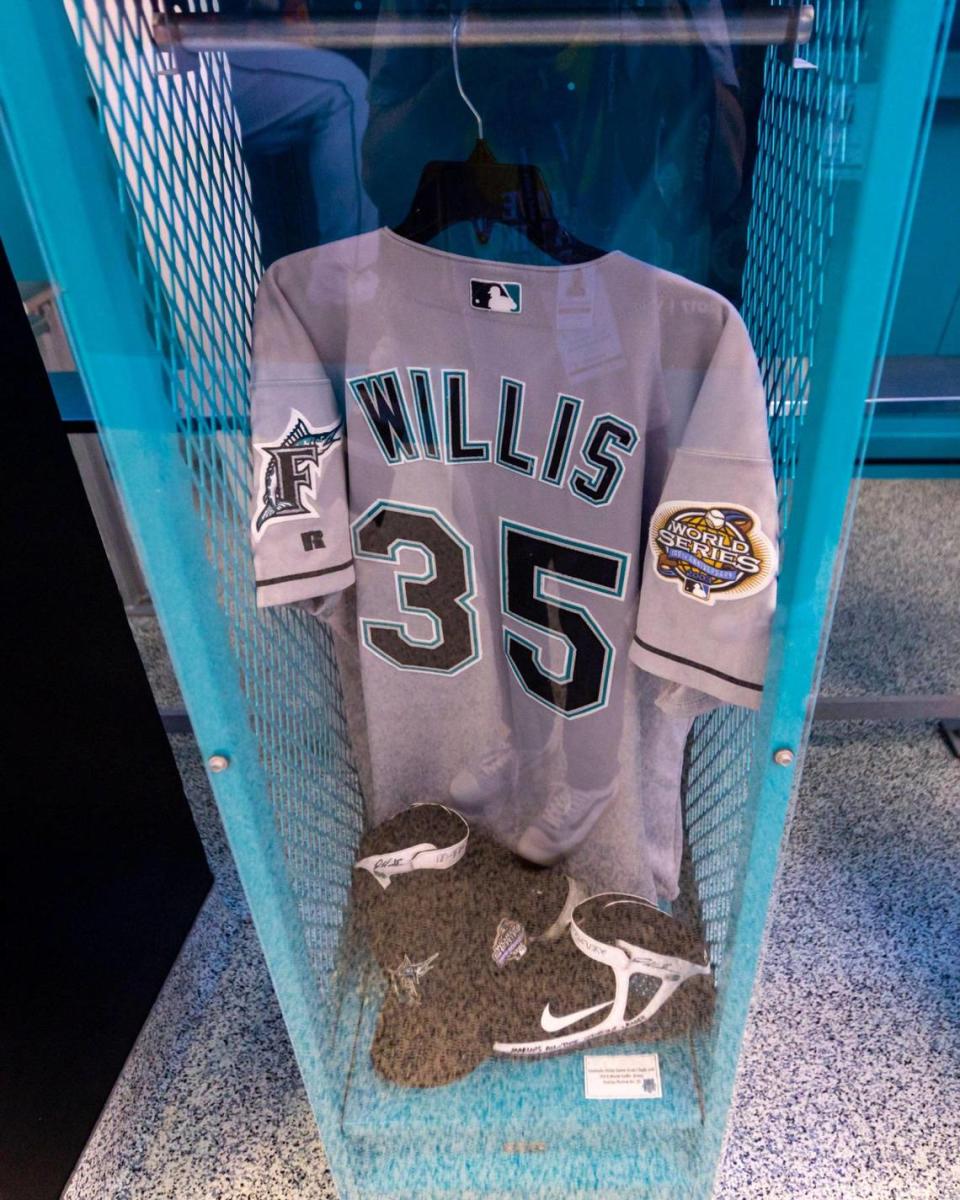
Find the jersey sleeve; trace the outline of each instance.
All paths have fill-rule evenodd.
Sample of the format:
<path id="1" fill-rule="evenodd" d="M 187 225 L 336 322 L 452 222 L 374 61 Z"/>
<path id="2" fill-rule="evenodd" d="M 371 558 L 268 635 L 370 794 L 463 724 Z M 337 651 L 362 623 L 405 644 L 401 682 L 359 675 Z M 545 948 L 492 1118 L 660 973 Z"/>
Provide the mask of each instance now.
<path id="1" fill-rule="evenodd" d="M 760 705 L 775 596 L 777 565 L 777 500 L 768 439 L 764 394 L 755 355 L 739 313 L 729 308 L 717 343 L 669 466 L 649 524 L 636 631 L 630 654 L 634 664 L 665 681 L 658 703 L 667 711 L 692 713 L 705 711 L 720 701 L 755 708 Z"/>
<path id="2" fill-rule="evenodd" d="M 281 288 L 274 266 L 267 271 L 258 290 L 254 321 L 254 349 L 251 380 L 251 423 L 254 478 L 251 529 L 258 607 L 309 601 L 347 587 L 355 579 L 350 545 L 345 466 L 345 425 L 333 388 L 306 331 Z"/>

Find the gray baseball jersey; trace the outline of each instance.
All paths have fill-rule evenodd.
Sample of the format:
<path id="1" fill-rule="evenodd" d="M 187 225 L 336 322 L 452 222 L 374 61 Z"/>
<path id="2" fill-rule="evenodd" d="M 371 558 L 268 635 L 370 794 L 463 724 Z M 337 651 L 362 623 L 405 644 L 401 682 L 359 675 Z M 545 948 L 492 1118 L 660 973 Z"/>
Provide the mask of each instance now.
<path id="1" fill-rule="evenodd" d="M 259 606 L 301 602 L 329 620 L 329 595 L 355 587 L 355 631 L 374 817 L 381 818 L 418 799 L 451 803 L 535 860 L 565 856 L 591 883 L 670 898 L 676 894 L 681 844 L 680 777 L 684 742 L 693 716 L 722 701 L 756 708 L 761 696 L 776 575 L 776 501 L 760 376 L 747 333 L 735 309 L 714 292 L 615 252 L 581 266 L 521 267 L 458 256 L 408 242 L 385 229 L 282 259 L 263 278 L 257 302 L 251 396 L 255 478 L 251 525 Z"/>

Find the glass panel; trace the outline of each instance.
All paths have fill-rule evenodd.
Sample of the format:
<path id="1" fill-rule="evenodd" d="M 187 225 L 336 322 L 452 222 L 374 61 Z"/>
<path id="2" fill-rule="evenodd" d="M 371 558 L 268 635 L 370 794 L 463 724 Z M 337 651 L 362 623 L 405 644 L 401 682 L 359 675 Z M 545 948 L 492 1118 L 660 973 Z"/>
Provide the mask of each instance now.
<path id="1" fill-rule="evenodd" d="M 130 0 L 64 0 L 89 79 L 147 335 L 143 361 L 160 364 L 159 384 L 112 406 L 92 388 L 127 505 L 154 550 L 145 563 L 198 730 L 228 728 L 236 761 L 217 793 L 332 1164 L 344 1194 L 707 1194 L 719 1146 L 770 883 L 743 903 L 744 880 L 764 855 L 772 876 L 780 839 L 759 835 L 775 772 L 800 755 L 816 676 L 817 645 L 783 665 L 797 610 L 814 611 L 813 644 L 829 607 L 830 545 L 774 623 L 778 576 L 814 559 L 810 522 L 841 530 L 863 407 L 824 413 L 825 379 L 856 357 L 835 338 L 845 264 L 853 261 L 867 157 L 874 140 L 888 3 L 823 0 L 811 41 L 807 8 L 726 3 L 450 8 L 411 1 L 315 6 L 241 0 L 160 15 Z M 836 454 L 821 507 L 807 498 L 825 446 Z M 794 721 L 790 755 L 765 768 L 782 714 Z M 91 379 L 104 367 L 76 346 Z"/>

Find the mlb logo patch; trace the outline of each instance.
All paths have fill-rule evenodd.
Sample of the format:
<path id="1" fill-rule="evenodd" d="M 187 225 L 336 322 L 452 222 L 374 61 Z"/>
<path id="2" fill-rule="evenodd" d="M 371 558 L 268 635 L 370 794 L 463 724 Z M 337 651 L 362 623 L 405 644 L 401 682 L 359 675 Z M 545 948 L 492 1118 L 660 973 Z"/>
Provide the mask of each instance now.
<path id="1" fill-rule="evenodd" d="M 515 314 L 521 312 L 521 285 L 517 282 L 509 282 L 471 279 L 471 308 L 489 311 Z"/>

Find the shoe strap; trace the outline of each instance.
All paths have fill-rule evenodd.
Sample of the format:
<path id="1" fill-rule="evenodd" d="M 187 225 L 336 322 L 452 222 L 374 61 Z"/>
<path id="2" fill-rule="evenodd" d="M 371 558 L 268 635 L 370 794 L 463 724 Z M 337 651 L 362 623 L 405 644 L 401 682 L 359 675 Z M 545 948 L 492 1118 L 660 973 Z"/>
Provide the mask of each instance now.
<path id="1" fill-rule="evenodd" d="M 563 908 L 555 920 L 539 937 L 539 941 L 548 942 L 555 941 L 567 932 L 575 908 L 588 896 L 586 890 L 582 884 L 572 876 L 566 876 L 568 888 L 567 895 Z"/>
<path id="2" fill-rule="evenodd" d="M 644 973 L 664 980 L 685 979 L 695 974 L 710 974 L 710 967 L 706 962 L 698 963 L 680 957 L 664 955 L 621 939 L 616 939 L 613 944 L 603 942 L 587 933 L 578 922 L 578 912 L 582 912 L 585 904 L 603 898 L 603 893 L 579 904 L 571 916 L 570 923 L 571 938 L 579 949 L 589 957 L 611 967 L 615 971 L 629 970 L 629 974 Z M 616 893 L 618 903 L 629 898 L 622 893 Z M 636 896 L 638 902 L 651 908 L 650 902 Z"/>
<path id="3" fill-rule="evenodd" d="M 614 1035 L 647 1022 L 660 1010 L 683 983 L 697 975 L 711 975 L 710 966 L 671 956 L 662 955 L 619 939 L 613 945 L 603 942 L 587 933 L 577 921 L 577 914 L 589 900 L 578 906 L 569 923 L 572 940 L 585 955 L 610 967 L 614 973 L 614 997 L 576 1015 L 582 1018 L 607 1009 L 606 1015 L 588 1029 L 525 1043 L 493 1043 L 495 1052 L 519 1055 L 537 1056 L 588 1044 L 596 1038 L 609 1034 Z M 640 1014 L 627 1018 L 631 977 L 636 974 L 650 975 L 660 979 L 660 985 Z M 635 899 L 649 906 L 648 901 L 616 893 L 623 900 Z"/>
<path id="4" fill-rule="evenodd" d="M 354 863 L 354 868 L 369 871 L 384 890 L 388 888 L 395 876 L 419 870 L 442 870 L 449 869 L 462 859 L 466 851 L 469 838 L 469 826 L 464 818 L 454 810 L 442 805 L 436 805 L 455 816 L 462 822 L 465 831 L 463 837 L 453 845 L 439 848 L 434 844 L 427 842 L 389 852 L 368 856 Z"/>

